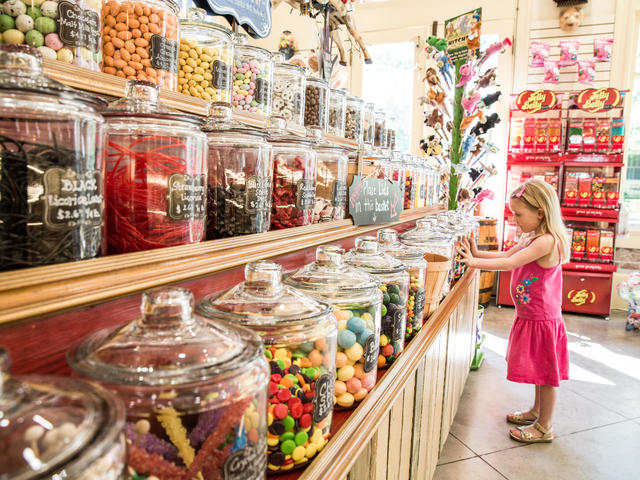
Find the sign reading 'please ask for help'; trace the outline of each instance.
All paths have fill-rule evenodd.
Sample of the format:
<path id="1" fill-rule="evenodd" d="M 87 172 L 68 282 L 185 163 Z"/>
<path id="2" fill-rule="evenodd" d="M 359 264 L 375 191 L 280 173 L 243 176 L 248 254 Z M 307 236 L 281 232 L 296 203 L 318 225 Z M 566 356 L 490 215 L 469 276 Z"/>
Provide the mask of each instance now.
<path id="1" fill-rule="evenodd" d="M 352 217 L 355 225 L 361 225 L 382 224 L 398 220 L 403 208 L 403 195 L 398 184 L 389 180 L 366 177 L 355 175 L 349 190 L 349 213 Z"/>

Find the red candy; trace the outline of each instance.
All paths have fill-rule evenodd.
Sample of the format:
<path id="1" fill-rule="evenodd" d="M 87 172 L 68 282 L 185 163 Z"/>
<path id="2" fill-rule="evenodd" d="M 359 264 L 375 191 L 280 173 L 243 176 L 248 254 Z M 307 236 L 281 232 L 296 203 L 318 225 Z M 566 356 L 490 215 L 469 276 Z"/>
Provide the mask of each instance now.
<path id="1" fill-rule="evenodd" d="M 277 393 L 277 398 L 282 402 L 286 402 L 291 399 L 291 392 L 287 389 L 280 389 Z"/>
<path id="2" fill-rule="evenodd" d="M 303 411 L 307 413 L 309 413 L 313 411 L 313 404 L 310 402 L 303 405 Z"/>
<path id="3" fill-rule="evenodd" d="M 288 414 L 288 409 L 286 405 L 284 404 L 276 404 L 273 410 L 273 416 L 279 420 L 284 419 Z"/>
<path id="4" fill-rule="evenodd" d="M 303 428 L 307 428 L 311 426 L 312 422 L 312 416 L 308 413 L 306 413 L 300 418 L 299 423 L 302 429 Z M 313 411 L 313 407 L 312 405 L 312 409 Z"/>
<path id="5" fill-rule="evenodd" d="M 277 383 L 279 383 L 282 378 L 283 377 L 279 374 L 272 374 L 271 377 L 271 381 Z"/>
<path id="6" fill-rule="evenodd" d="M 291 416 L 295 419 L 297 419 L 301 417 L 303 413 L 304 410 L 302 404 L 298 403 L 299 404 L 290 405 L 289 407 Z"/>
<path id="7" fill-rule="evenodd" d="M 269 386 L 269 393 L 270 395 L 274 395 L 277 393 L 278 389 L 278 385 L 275 383 L 270 383 Z"/>

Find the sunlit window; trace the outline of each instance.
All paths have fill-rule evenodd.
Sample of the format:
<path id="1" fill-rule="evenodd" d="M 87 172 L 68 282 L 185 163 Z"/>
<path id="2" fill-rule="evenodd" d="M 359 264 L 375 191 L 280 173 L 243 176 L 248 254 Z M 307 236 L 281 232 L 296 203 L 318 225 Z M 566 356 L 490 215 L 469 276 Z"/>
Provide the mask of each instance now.
<path id="1" fill-rule="evenodd" d="M 632 95 L 630 122 L 627 136 L 628 148 L 626 176 L 624 184 L 623 201 L 629 209 L 631 221 L 635 224 L 640 224 L 640 39 L 637 47 Z"/>

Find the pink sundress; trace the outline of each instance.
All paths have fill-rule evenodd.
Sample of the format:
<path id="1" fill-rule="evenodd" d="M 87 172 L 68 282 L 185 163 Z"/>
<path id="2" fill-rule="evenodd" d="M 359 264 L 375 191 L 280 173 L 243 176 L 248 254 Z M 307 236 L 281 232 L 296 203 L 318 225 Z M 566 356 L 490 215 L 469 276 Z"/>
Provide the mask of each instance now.
<path id="1" fill-rule="evenodd" d="M 562 292 L 562 265 L 546 268 L 534 261 L 512 270 L 510 290 L 516 310 L 516 317 L 510 333 L 506 357 L 507 363 L 507 379 L 515 382 L 542 385 L 559 386 L 560 380 L 569 380 L 569 358 L 565 325 L 561 314 Z"/>

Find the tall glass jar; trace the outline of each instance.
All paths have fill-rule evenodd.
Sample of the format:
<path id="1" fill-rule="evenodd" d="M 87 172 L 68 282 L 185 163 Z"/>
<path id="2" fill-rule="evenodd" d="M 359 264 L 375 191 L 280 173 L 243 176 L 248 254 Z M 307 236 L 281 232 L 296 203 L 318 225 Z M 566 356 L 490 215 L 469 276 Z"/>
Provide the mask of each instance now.
<path id="1" fill-rule="evenodd" d="M 329 115 L 327 131 L 329 133 L 341 137 L 345 137 L 346 99 L 349 92 L 345 89 L 331 89 L 329 97 Z"/>
<path id="2" fill-rule="evenodd" d="M 372 147 L 374 143 L 375 131 L 375 105 L 372 103 L 366 103 L 364 109 L 363 132 L 363 142 L 364 144 Z"/>
<path id="3" fill-rule="evenodd" d="M 249 262 L 245 268 L 245 281 L 225 292 L 205 297 L 199 305 L 199 311 L 209 318 L 223 321 L 249 328 L 259 335 L 264 345 L 264 354 L 269 361 L 271 372 L 269 387 L 269 423 L 267 439 L 269 472 L 280 472 L 303 467 L 323 448 L 329 438 L 332 418 L 336 369 L 337 323 L 329 305 L 318 301 L 302 292 L 282 283 L 282 271 L 280 265 L 267 261 Z"/>
<path id="4" fill-rule="evenodd" d="M 231 31 L 213 22 L 207 20 L 205 10 L 198 8 L 190 8 L 187 13 L 187 18 L 180 21 L 181 30 L 179 54 L 178 88 L 179 92 L 209 101 L 231 103 L 231 73 L 233 61 L 233 53 Z"/>
<path id="5" fill-rule="evenodd" d="M 328 82 L 316 77 L 308 76 L 306 80 L 305 111 L 305 127 L 316 126 L 321 128 L 323 132 L 327 132 L 327 126 L 329 114 L 329 93 L 330 91 Z"/>
<path id="6" fill-rule="evenodd" d="M 386 121 L 387 129 L 387 148 L 392 151 L 396 149 L 396 144 L 397 128 L 396 119 L 393 117 L 388 117 Z"/>
<path id="7" fill-rule="evenodd" d="M 260 113 L 268 117 L 271 113 L 273 70 L 273 60 L 272 55 L 269 51 L 259 47 L 248 45 L 248 35 L 241 33 L 237 33 L 233 35 L 234 43 L 234 62 L 233 71 L 232 104 L 236 109 L 255 113 Z"/>
<path id="8" fill-rule="evenodd" d="M 364 105 L 364 101 L 357 97 L 348 95 L 347 98 L 347 102 L 345 118 L 345 138 L 353 140 L 359 144 L 362 143 L 363 135 Z"/>
<path id="9" fill-rule="evenodd" d="M 405 179 L 404 202 L 404 209 L 412 209 L 415 200 L 417 183 L 416 182 L 416 173 L 415 166 L 413 160 L 413 156 L 406 154 L 403 157 L 403 163 L 405 167 Z"/>
<path id="10" fill-rule="evenodd" d="M 392 229 L 382 229 L 378 231 L 377 236 L 380 250 L 405 264 L 407 268 L 406 270 L 410 277 L 410 281 L 408 293 L 405 341 L 408 341 L 416 335 L 422 327 L 424 318 L 425 300 L 425 288 L 427 265 L 423 251 L 418 249 L 409 247 L 399 242 L 397 232 Z"/>
<path id="11" fill-rule="evenodd" d="M 313 224 L 313 214 L 315 203 L 317 162 L 312 139 L 305 138 L 288 134 L 284 128 L 284 119 L 272 116 L 272 126 L 270 130 L 269 141 L 273 148 L 273 179 L 272 202 L 271 229 L 280 229 Z"/>
<path id="12" fill-rule="evenodd" d="M 341 220 L 345 219 L 348 186 L 347 181 L 348 158 L 347 150 L 323 139 L 320 127 L 310 127 L 309 136 L 315 140 L 314 148 L 317 160 L 316 191 L 313 219 L 313 223 L 325 222 L 335 220 Z"/>
<path id="13" fill-rule="evenodd" d="M 382 110 L 375 110 L 375 120 L 374 143 L 375 148 L 387 148 L 387 138 L 386 117 L 386 113 Z"/>
<path id="14" fill-rule="evenodd" d="M 0 443 L 2 450 L 0 457 L 0 478 L 26 480 L 71 478 L 79 480 L 121 480 L 125 475 L 126 449 L 124 431 L 124 406 L 114 395 L 97 385 L 78 379 L 64 377 L 33 375 L 12 377 L 9 373 L 9 358 L 5 350 L 0 347 Z"/>
<path id="15" fill-rule="evenodd" d="M 391 172 L 390 179 L 398 184 L 402 193 L 405 191 L 406 173 L 404 166 L 403 159 L 403 154 L 397 151 L 393 151 L 391 155 L 390 172 Z"/>
<path id="16" fill-rule="evenodd" d="M 26 45 L 0 45 L 0 271 L 94 258 L 102 254 L 105 248 L 104 191 L 104 119 L 96 112 L 104 107 L 105 102 L 92 95 L 74 91 L 42 74 L 42 56 L 34 49 Z"/>
<path id="17" fill-rule="evenodd" d="M 274 66 L 272 107 L 271 111 L 272 115 L 283 117 L 290 123 L 300 126 L 304 125 L 306 78 L 304 69 L 296 65 L 284 63 L 284 55 L 280 53 L 273 55 L 276 62 Z"/>
<path id="18" fill-rule="evenodd" d="M 380 347 L 378 358 L 378 368 L 386 368 L 391 365 L 403 350 L 406 327 L 406 312 L 408 292 L 410 280 L 405 264 L 381 252 L 376 237 L 357 237 L 355 243 L 355 247 L 345 255 L 344 262 L 360 269 L 376 278 L 381 284 L 379 288 L 383 293 L 383 300 L 381 324 Z"/>
<path id="19" fill-rule="evenodd" d="M 143 294 L 141 308 L 142 316 L 115 330 L 107 329 L 101 330 L 83 339 L 66 357 L 76 371 L 99 382 L 120 397 L 127 409 L 125 430 L 128 446 L 128 466 L 138 475 L 162 478 L 223 478 L 223 473 L 263 479 L 266 466 L 267 391 L 269 372 L 260 338 L 249 330 L 217 321 L 207 320 L 193 312 L 194 300 L 190 290 L 170 287 L 150 290 Z"/>
<path id="20" fill-rule="evenodd" d="M 179 36 L 178 5 L 172 0 L 155 0 L 135 1 L 109 0 L 104 5 L 102 12 L 102 42 L 103 56 L 102 71 L 129 80 L 141 80 L 153 82 L 159 86 L 173 91 L 177 91 Z"/>
<path id="21" fill-rule="evenodd" d="M 422 208 L 425 202 L 426 188 L 426 176 L 425 163 L 423 159 L 416 156 L 414 159 L 415 171 L 416 189 L 416 193 L 413 208 Z"/>
<path id="22" fill-rule="evenodd" d="M 338 339 L 336 359 L 337 375 L 335 383 L 335 401 L 337 406 L 344 409 L 352 407 L 364 399 L 376 383 L 382 301 L 382 293 L 378 287 L 379 283 L 376 279 L 362 271 L 344 264 L 343 259 L 344 250 L 336 246 L 327 245 L 316 248 L 316 261 L 301 268 L 287 277 L 287 283 L 332 305 L 334 314 L 338 322 Z"/>
<path id="23" fill-rule="evenodd" d="M 272 198 L 273 165 L 271 155 L 271 146 L 266 140 L 266 133 L 233 120 L 231 109 L 227 104 L 210 104 L 208 117 L 203 129 L 208 139 L 207 227 L 207 239 L 266 232 L 270 225 Z"/>
<path id="24" fill-rule="evenodd" d="M 106 181 L 108 250 L 111 255 L 200 242 L 205 238 L 206 189 L 207 182 L 206 135 L 200 131 L 201 119 L 196 116 L 169 111 L 158 99 L 159 87 L 151 82 L 129 81 L 125 89 L 125 97 L 110 104 L 103 114 L 107 120 L 107 170 Z"/>

